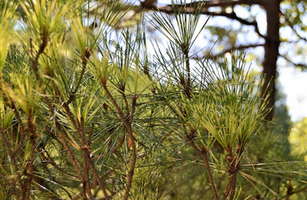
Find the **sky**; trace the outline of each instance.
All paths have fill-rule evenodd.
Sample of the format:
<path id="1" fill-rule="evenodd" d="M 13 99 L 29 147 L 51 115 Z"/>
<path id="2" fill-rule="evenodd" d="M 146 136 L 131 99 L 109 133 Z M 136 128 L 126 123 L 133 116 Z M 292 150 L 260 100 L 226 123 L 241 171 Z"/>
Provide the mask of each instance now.
<path id="1" fill-rule="evenodd" d="M 307 116 L 307 72 L 303 72 L 299 69 L 296 69 L 295 67 L 288 64 L 283 59 L 279 59 L 277 64 L 278 64 L 279 81 L 280 81 L 282 90 L 286 95 L 286 102 L 289 113 L 292 121 L 297 121 L 301 120 Z M 259 27 L 260 32 L 265 34 L 266 26 L 266 14 L 257 6 L 253 6 L 251 11 L 256 17 Z M 292 36 L 290 29 L 284 28 L 280 31 L 281 37 L 286 37 L 291 38 Z M 247 11 L 240 7 L 236 7 L 236 13 L 241 17 L 245 17 L 248 15 Z M 208 22 L 213 24 L 218 23 L 224 23 L 223 18 L 219 17 L 220 18 L 211 18 Z M 158 3 L 159 5 L 168 4 L 172 2 L 169 0 L 159 0 Z M 263 55 L 263 48 L 257 48 L 260 50 L 256 50 L 256 54 Z M 243 40 L 249 38 L 254 38 L 253 35 L 249 35 L 246 37 L 240 39 Z M 281 46 L 280 51 L 288 51 L 287 47 L 283 49 Z M 255 34 L 252 27 L 252 31 L 247 34 Z M 298 59 L 297 63 L 302 62 L 307 62 L 305 61 L 299 61 Z M 289 49 L 293 52 L 295 52 L 295 49 Z M 306 35 L 305 36 L 307 39 L 307 33 L 301 33 Z M 307 17 L 305 17 L 306 23 L 307 25 Z M 258 66 L 253 66 L 256 68 Z"/>

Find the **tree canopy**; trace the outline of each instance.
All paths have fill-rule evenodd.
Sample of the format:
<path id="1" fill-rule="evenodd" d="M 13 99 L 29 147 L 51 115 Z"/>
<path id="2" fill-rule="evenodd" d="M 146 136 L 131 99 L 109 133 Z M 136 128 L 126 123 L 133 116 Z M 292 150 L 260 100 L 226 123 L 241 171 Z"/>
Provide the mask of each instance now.
<path id="1" fill-rule="evenodd" d="M 214 56 L 200 56 L 194 52 L 196 42 L 206 28 L 206 23 L 202 23 L 201 18 L 210 7 L 223 6 L 220 15 L 229 13 L 226 8 L 245 2 L 245 6 L 258 3 L 268 12 L 276 14 L 281 2 L 273 1 L 220 1 L 187 3 L 174 1 L 171 5 L 160 7 L 153 1 L 144 1 L 137 7 L 118 1 L 91 2 L 83 0 L 39 0 L 12 1 L 6 0 L 0 3 L 0 71 L 0 193 L 1 199 L 189 199 L 306 199 L 306 163 L 298 153 L 291 150 L 287 135 L 291 124 L 282 104 L 273 109 L 275 92 L 276 64 L 280 40 L 278 36 L 279 24 L 275 14 L 268 26 L 267 34 L 263 35 L 265 51 L 263 65 L 266 76 L 254 76 L 251 72 L 244 53 L 232 52 L 230 58 Z M 148 40 L 148 25 L 165 37 L 166 43 L 161 44 L 154 40 Z M 284 113 L 285 117 L 279 120 L 282 126 L 274 125 L 272 111 Z M 213 34 L 219 28 L 209 27 Z M 152 10 L 149 16 L 141 11 Z M 126 23 L 136 18 L 136 23 Z M 128 24 L 132 29 L 126 28 Z"/>

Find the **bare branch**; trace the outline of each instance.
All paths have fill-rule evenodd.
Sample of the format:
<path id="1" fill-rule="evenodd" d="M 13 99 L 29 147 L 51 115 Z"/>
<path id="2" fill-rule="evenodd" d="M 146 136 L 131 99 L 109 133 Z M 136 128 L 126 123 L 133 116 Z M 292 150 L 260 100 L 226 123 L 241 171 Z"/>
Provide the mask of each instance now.
<path id="1" fill-rule="evenodd" d="M 235 12 L 228 13 L 224 12 L 219 12 L 221 13 L 211 13 L 212 16 L 223 16 L 228 18 L 231 19 L 235 20 L 241 23 L 241 24 L 254 26 L 255 30 L 255 31 L 260 37 L 265 38 L 265 36 L 264 35 L 260 33 L 257 21 L 253 21 L 251 22 L 241 18 L 237 16 Z"/>
<path id="2" fill-rule="evenodd" d="M 303 63 L 296 63 L 294 62 L 285 55 L 283 55 L 279 54 L 279 56 L 283 58 L 288 62 L 295 66 L 300 67 L 306 69 L 307 69 L 307 64 Z"/>
<path id="3" fill-rule="evenodd" d="M 265 45 L 263 44 L 250 44 L 248 45 L 242 45 L 235 47 L 231 47 L 217 54 L 213 55 L 205 55 L 204 58 L 211 59 L 218 57 L 221 57 L 222 56 L 226 53 L 231 52 L 235 50 L 243 50 L 245 49 L 258 47 L 262 47 Z"/>
<path id="4" fill-rule="evenodd" d="M 207 12 L 208 8 L 215 7 L 223 7 L 223 8 L 231 6 L 240 5 L 252 5 L 256 4 L 259 5 L 263 5 L 267 2 L 264 0 L 243 0 L 231 1 L 223 2 L 215 0 L 211 0 L 213 1 L 206 1 L 206 2 L 203 7 L 202 13 L 203 15 L 204 13 L 203 12 Z M 150 4 L 142 4 L 143 8 L 153 10 L 155 10 L 167 13 L 172 13 L 174 12 L 173 7 L 182 7 L 182 5 L 180 4 L 169 4 L 164 6 L 160 6 L 158 7 L 154 5 Z M 192 14 L 194 10 L 193 7 L 195 7 L 199 6 L 203 4 L 203 1 L 196 1 L 198 2 L 194 2 L 186 4 L 185 3 L 185 7 L 191 7 L 190 12 Z"/>
<path id="5" fill-rule="evenodd" d="M 296 30 L 293 25 L 292 23 L 291 25 L 291 23 L 287 16 L 285 16 L 285 14 L 281 12 L 280 12 L 285 18 L 285 20 L 287 24 L 293 31 L 297 36 L 299 38 L 302 40 L 307 41 L 307 38 L 300 35 Z"/>
<path id="6" fill-rule="evenodd" d="M 205 7 L 209 8 L 210 7 L 225 7 L 239 5 L 252 5 L 256 4 L 260 5 L 263 5 L 267 2 L 264 0 L 244 0 L 226 1 L 212 0 L 210 1 L 206 1 Z M 192 5 L 193 6 L 196 4 L 202 3 L 202 1 L 197 1 L 199 2 L 193 2 L 186 5 L 188 6 Z"/>
<path id="7" fill-rule="evenodd" d="M 195 10 L 198 6 L 202 6 L 203 8 L 201 14 L 205 14 L 208 13 L 208 8 L 217 7 L 221 7 L 223 8 L 231 6 L 240 5 L 255 5 L 253 4 L 261 5 L 265 5 L 266 1 L 264 0 L 246 0 L 230 1 L 224 2 L 213 0 L 211 1 L 206 1 L 205 5 L 203 1 L 199 1 L 186 4 L 184 6 L 181 4 L 170 4 L 163 6 L 157 6 L 149 4 L 142 4 L 143 8 L 146 9 L 159 11 L 164 12 L 169 14 L 173 14 L 174 12 L 174 7 L 178 8 L 187 8 L 186 12 L 189 14 L 193 14 Z"/>

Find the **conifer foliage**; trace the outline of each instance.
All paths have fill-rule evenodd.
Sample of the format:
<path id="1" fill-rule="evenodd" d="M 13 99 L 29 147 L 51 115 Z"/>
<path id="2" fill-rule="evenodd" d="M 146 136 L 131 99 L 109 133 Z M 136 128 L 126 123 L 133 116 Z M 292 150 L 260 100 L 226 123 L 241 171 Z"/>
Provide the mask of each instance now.
<path id="1" fill-rule="evenodd" d="M 118 30 L 116 25 L 123 17 L 120 1 L 109 1 L 100 15 L 92 16 L 93 10 L 89 1 L 28 0 L 19 2 L 5 0 L 0 3 L 0 44 L 0 136 L 0 199 L 157 199 L 170 198 L 175 194 L 177 199 L 186 199 L 186 194 L 195 199 L 236 199 L 258 194 L 264 195 L 267 188 L 274 197 L 280 195 L 269 188 L 254 176 L 253 171 L 243 170 L 250 161 L 247 157 L 246 150 L 251 140 L 261 129 L 265 117 L 268 112 L 266 98 L 261 98 L 263 79 L 255 80 L 249 78 L 242 54 L 233 55 L 230 60 L 220 60 L 214 63 L 201 59 L 195 60 L 191 50 L 197 37 L 206 24 L 198 28 L 202 4 L 197 5 L 193 14 L 187 13 L 188 6 L 175 7 L 175 22 L 169 17 L 157 11 L 150 17 L 141 20 L 140 24 L 133 30 L 128 29 Z M 166 37 L 168 42 L 164 48 L 153 41 L 149 52 L 144 23 L 150 23 Z M 199 187 L 200 194 L 191 194 L 192 190 L 183 180 L 183 173 L 195 181 L 193 187 Z M 193 178 L 190 168 L 197 168 L 197 175 Z M 247 187 L 251 194 L 243 193 Z"/>

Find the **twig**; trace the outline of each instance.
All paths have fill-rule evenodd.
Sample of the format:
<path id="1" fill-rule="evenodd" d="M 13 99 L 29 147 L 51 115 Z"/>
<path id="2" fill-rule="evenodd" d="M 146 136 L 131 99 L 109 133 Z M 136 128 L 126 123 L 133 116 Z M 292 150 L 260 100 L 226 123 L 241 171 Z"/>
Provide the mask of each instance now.
<path id="1" fill-rule="evenodd" d="M 184 4 L 186 5 L 178 4 L 169 4 L 164 6 L 160 6 L 158 7 L 152 4 L 144 5 L 142 6 L 147 9 L 154 10 L 167 13 L 168 14 L 172 14 L 175 12 L 173 8 L 174 7 L 181 9 L 188 8 L 185 12 L 187 12 L 187 14 L 194 14 L 195 12 L 195 8 L 200 5 L 202 5 L 203 7 L 201 14 L 205 14 L 208 12 L 208 8 L 215 7 L 223 7 L 223 8 L 231 6 L 240 5 L 244 4 L 245 5 L 252 5 L 256 4 L 259 5 L 263 5 L 267 2 L 264 0 L 239 0 L 235 1 L 230 1 L 220 2 L 212 1 L 208 1 L 203 5 L 203 1 L 198 1 L 190 3 Z"/>
<path id="2" fill-rule="evenodd" d="M 205 164 L 205 166 L 207 170 L 211 187 L 214 197 L 215 200 L 218 200 L 218 196 L 215 185 L 211 170 L 208 160 L 207 155 L 207 150 L 202 145 L 202 150 L 201 150 L 195 145 L 193 141 L 189 141 L 189 143 L 201 156 Z"/>
<path id="3" fill-rule="evenodd" d="M 32 69 L 34 73 L 36 80 L 40 80 L 40 76 L 38 70 L 38 60 L 40 56 L 44 51 L 47 46 L 48 42 L 47 34 L 46 32 L 46 28 L 44 25 L 42 28 L 41 38 L 42 42 L 36 55 L 33 60 L 33 49 L 32 38 L 30 38 L 30 52 L 32 57 L 31 60 Z"/>
<path id="4" fill-rule="evenodd" d="M 265 44 L 249 44 L 247 45 L 243 45 L 231 47 L 222 51 L 223 52 L 213 55 L 209 56 L 209 55 L 204 56 L 204 58 L 209 59 L 214 59 L 218 57 L 224 56 L 225 53 L 234 51 L 235 50 L 242 50 L 250 48 L 261 47 L 265 46 L 263 45 Z M 193 59 L 197 59 L 199 58 L 195 58 Z"/>
<path id="5" fill-rule="evenodd" d="M 129 169 L 127 180 L 127 184 L 124 196 L 124 200 L 127 200 L 129 195 L 130 190 L 136 162 L 137 157 L 136 154 L 136 148 L 134 139 L 133 134 L 132 128 L 131 126 L 135 110 L 136 100 L 136 93 L 132 98 L 132 105 L 131 112 L 130 116 L 129 121 L 126 120 L 121 109 L 109 91 L 106 85 L 106 80 L 102 79 L 101 81 L 102 85 L 103 88 L 113 104 L 116 108 L 117 112 L 119 115 L 122 122 L 126 128 L 130 137 L 131 141 L 132 149 L 132 157 L 130 171 Z"/>
<path id="6" fill-rule="evenodd" d="M 69 176 L 71 176 L 75 178 L 77 178 L 79 177 L 75 175 L 65 171 L 60 168 L 52 159 L 47 151 L 44 152 L 47 154 L 48 158 L 42 153 L 38 154 L 42 157 L 42 160 L 46 163 L 50 164 L 56 169 L 60 172 Z"/>
<path id="7" fill-rule="evenodd" d="M 84 120 L 82 116 L 81 117 L 79 124 L 79 130 L 81 137 L 81 141 L 84 163 L 83 169 L 84 175 L 84 180 L 83 187 L 85 191 L 83 191 L 87 194 L 87 198 L 90 198 L 88 199 L 92 200 L 92 194 L 90 186 L 89 174 L 89 170 L 90 154 L 90 146 L 89 141 L 86 141 L 85 137 L 84 124 Z"/>
<path id="8" fill-rule="evenodd" d="M 99 184 L 101 190 L 102 190 L 106 200 L 109 200 L 108 196 L 106 192 L 105 188 L 102 183 L 100 179 L 96 169 L 92 162 L 92 160 L 89 160 L 89 166 L 93 174 L 95 179 L 98 183 L 98 186 Z"/>
<path id="9" fill-rule="evenodd" d="M 133 134 L 133 132 L 131 126 L 133 119 L 135 110 L 136 100 L 136 94 L 134 94 L 133 98 L 132 96 L 131 116 L 130 114 L 129 124 L 128 133 L 130 137 L 131 141 L 132 149 L 132 159 L 130 169 L 128 173 L 128 177 L 126 189 L 124 196 L 124 200 L 127 200 L 129 196 L 130 188 L 131 188 L 134 171 L 135 166 L 137 157 L 136 153 L 136 149 L 135 140 Z"/>
<path id="10" fill-rule="evenodd" d="M 27 121 L 27 129 L 29 132 L 30 133 L 29 138 L 31 146 L 30 155 L 30 162 L 24 168 L 24 174 L 28 175 L 24 182 L 24 187 L 22 188 L 23 192 L 22 193 L 23 199 L 28 200 L 30 197 L 30 190 L 32 182 L 33 176 L 33 172 L 35 156 L 34 151 L 35 153 L 36 143 L 36 133 L 37 129 L 35 124 L 33 122 L 32 116 L 28 116 Z M 29 170 L 28 172 L 26 171 Z"/>
<path id="11" fill-rule="evenodd" d="M 307 70 L 307 64 L 301 63 L 295 63 L 289 59 L 286 55 L 285 55 L 278 54 L 288 62 L 295 66 L 302 67 L 302 68 L 306 68 Z"/>

